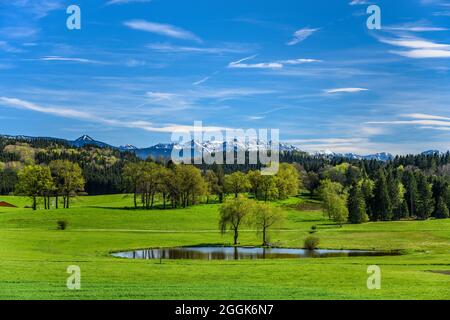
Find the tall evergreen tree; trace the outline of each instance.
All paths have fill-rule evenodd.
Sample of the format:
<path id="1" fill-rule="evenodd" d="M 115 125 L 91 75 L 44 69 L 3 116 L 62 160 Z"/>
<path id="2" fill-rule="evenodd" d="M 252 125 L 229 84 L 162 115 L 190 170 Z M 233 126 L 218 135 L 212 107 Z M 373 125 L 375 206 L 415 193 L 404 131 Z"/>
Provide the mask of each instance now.
<path id="1" fill-rule="evenodd" d="M 358 224 L 363 223 L 368 221 L 368 217 L 366 211 L 366 204 L 363 193 L 361 187 L 358 183 L 353 183 L 350 189 L 348 200 L 348 204 L 349 216 L 348 218 L 350 223 L 354 224 Z"/>
<path id="2" fill-rule="evenodd" d="M 374 196 L 373 211 L 375 220 L 381 220 L 386 221 L 392 218 L 392 206 L 386 176 L 384 169 L 380 169 L 378 172 L 374 190 Z"/>
<path id="3" fill-rule="evenodd" d="M 418 170 L 417 175 L 417 217 L 420 219 L 428 219 L 431 215 L 434 209 L 434 202 L 432 190 L 432 185 L 429 183 L 425 174 Z"/>
<path id="4" fill-rule="evenodd" d="M 435 216 L 439 219 L 444 219 L 449 218 L 449 210 L 443 198 L 441 198 L 443 197 L 439 198 L 436 208 Z"/>
<path id="5" fill-rule="evenodd" d="M 413 171 L 409 170 L 404 176 L 405 185 L 406 189 L 406 201 L 408 205 L 409 216 L 413 217 L 416 215 L 416 211 L 417 193 L 418 193 L 417 186 L 417 181 L 415 175 Z"/>

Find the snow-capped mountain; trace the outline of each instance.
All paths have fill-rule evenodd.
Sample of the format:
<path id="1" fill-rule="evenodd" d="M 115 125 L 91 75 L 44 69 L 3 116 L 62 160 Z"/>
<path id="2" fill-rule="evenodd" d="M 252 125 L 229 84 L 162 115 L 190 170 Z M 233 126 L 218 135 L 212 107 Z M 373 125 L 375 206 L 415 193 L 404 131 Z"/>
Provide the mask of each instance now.
<path id="1" fill-rule="evenodd" d="M 271 142 L 257 139 L 248 140 L 244 143 L 235 139 L 231 141 L 208 141 L 202 142 L 193 140 L 183 143 L 160 143 L 150 147 L 144 148 L 138 148 L 130 144 L 117 147 L 111 145 L 94 139 L 87 135 L 83 135 L 74 141 L 50 137 L 36 137 L 21 135 L 14 136 L 10 135 L 0 135 L 0 137 L 11 139 L 28 141 L 45 140 L 68 144 L 73 147 L 80 148 L 89 145 L 93 145 L 102 148 L 109 148 L 122 151 L 133 152 L 143 160 L 150 156 L 154 158 L 170 158 L 173 150 L 179 151 L 182 156 L 182 150 L 191 150 L 192 157 L 197 157 L 204 153 L 212 153 L 223 152 L 228 146 L 235 151 L 246 151 L 253 152 L 269 150 L 271 146 Z M 361 155 L 353 153 L 337 153 L 330 150 L 322 150 L 308 154 L 314 157 L 341 158 L 355 160 L 374 160 L 386 162 L 395 158 L 392 154 L 384 152 L 366 155 Z M 279 148 L 280 152 L 304 152 L 300 148 L 293 145 L 279 142 Z M 442 155 L 443 153 L 437 150 L 429 150 L 422 153 L 424 155 Z"/>
<path id="2" fill-rule="evenodd" d="M 392 160 L 394 157 L 392 154 L 384 152 L 380 153 L 373 154 L 367 155 L 360 155 L 352 153 L 348 153 L 344 154 L 340 153 L 336 153 L 330 150 L 323 150 L 310 154 L 317 157 L 338 158 L 342 158 L 354 160 L 373 160 L 382 161 L 384 162 Z"/>
<path id="3" fill-rule="evenodd" d="M 71 146 L 80 148 L 88 145 L 93 145 L 102 148 L 114 148 L 114 147 L 106 143 L 94 140 L 94 139 L 87 135 L 83 135 L 77 139 L 73 141 L 68 141 L 68 142 Z"/>
<path id="4" fill-rule="evenodd" d="M 132 145 L 128 144 L 127 144 L 123 146 L 119 146 L 119 148 L 118 146 L 119 150 L 124 151 L 133 151 L 138 149 L 138 148 Z"/>
<path id="5" fill-rule="evenodd" d="M 420 154 L 427 156 L 441 155 L 442 153 L 438 150 L 428 150 L 423 152 Z"/>
<path id="6" fill-rule="evenodd" d="M 183 154 L 183 150 L 191 150 L 191 154 L 194 158 L 199 157 L 204 153 L 213 153 L 224 152 L 228 148 L 235 151 L 244 151 L 253 152 L 269 150 L 271 146 L 271 142 L 269 142 L 258 140 L 251 140 L 244 143 L 236 140 L 230 141 L 204 141 L 204 142 L 192 140 L 184 143 L 173 143 L 163 144 L 161 143 L 148 148 L 136 149 L 135 152 L 139 157 L 144 158 L 151 156 L 155 158 L 161 157 L 165 158 L 169 158 L 174 150 L 177 151 L 180 156 Z M 287 144 L 280 143 L 279 146 L 280 151 L 300 151 L 297 147 Z"/>

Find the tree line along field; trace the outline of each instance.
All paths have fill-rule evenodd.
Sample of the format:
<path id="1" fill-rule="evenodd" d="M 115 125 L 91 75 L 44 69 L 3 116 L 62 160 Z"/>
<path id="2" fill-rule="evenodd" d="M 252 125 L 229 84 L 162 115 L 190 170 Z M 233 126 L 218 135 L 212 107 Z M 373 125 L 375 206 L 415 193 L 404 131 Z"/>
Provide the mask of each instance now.
<path id="1" fill-rule="evenodd" d="M 344 224 L 342 228 L 325 218 L 316 201 L 304 196 L 270 202 L 270 206 L 277 207 L 285 213 L 286 218 L 283 224 L 270 232 L 271 241 L 283 247 L 301 247 L 312 226 L 316 226 L 316 234 L 320 239 L 320 248 L 371 249 L 385 250 L 402 249 L 404 254 L 400 256 L 303 259 L 220 261 L 173 260 L 132 260 L 111 257 L 110 252 L 139 248 L 183 246 L 204 244 L 221 245 L 233 243 L 232 233 L 221 235 L 218 228 L 220 204 L 199 204 L 185 208 L 171 209 L 135 210 L 131 208 L 134 195 L 84 196 L 74 198 L 70 209 L 31 210 L 22 208 L 31 201 L 24 197 L 2 196 L 2 200 L 15 204 L 20 208 L 0 208 L 0 299 L 7 299 L 399 299 L 450 299 L 450 220 L 402 221 L 372 222 L 361 224 Z M 382 273 L 382 286 L 380 290 L 367 290 L 367 265 L 380 265 Z M 67 269 L 68 265 L 79 265 L 81 269 L 81 290 L 66 289 Z M 243 228 L 239 239 L 240 245 L 260 245 L 261 239 L 252 228 Z M 67 230 L 57 230 L 57 220 L 68 220 Z"/>

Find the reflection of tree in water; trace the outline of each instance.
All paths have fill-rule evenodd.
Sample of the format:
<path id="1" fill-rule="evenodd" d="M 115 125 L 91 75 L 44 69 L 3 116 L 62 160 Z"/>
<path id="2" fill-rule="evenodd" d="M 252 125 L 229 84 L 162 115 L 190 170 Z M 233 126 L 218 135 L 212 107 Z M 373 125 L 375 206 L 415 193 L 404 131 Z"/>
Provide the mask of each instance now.
<path id="1" fill-rule="evenodd" d="M 360 256 L 372 256 L 397 255 L 401 253 L 395 251 L 391 252 L 374 251 L 336 250 L 312 250 L 294 249 L 272 248 L 238 247 L 181 247 L 178 248 L 148 249 L 125 252 L 113 254 L 119 257 L 137 259 L 183 259 L 206 260 L 230 260 L 253 259 L 277 259 L 300 258 L 337 257 Z"/>

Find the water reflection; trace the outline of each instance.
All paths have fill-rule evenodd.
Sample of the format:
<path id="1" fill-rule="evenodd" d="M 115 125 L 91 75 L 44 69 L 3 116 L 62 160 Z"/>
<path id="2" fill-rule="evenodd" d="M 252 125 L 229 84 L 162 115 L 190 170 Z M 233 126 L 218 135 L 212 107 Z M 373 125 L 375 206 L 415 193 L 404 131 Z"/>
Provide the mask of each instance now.
<path id="1" fill-rule="evenodd" d="M 207 260 L 231 260 L 254 259 L 277 259 L 300 258 L 314 258 L 337 257 L 373 256 L 397 255 L 400 253 L 393 251 L 371 251 L 349 250 L 328 250 L 324 249 L 316 250 L 292 249 L 286 248 L 271 248 L 249 247 L 177 247 L 175 248 L 149 249 L 115 253 L 111 254 L 116 257 L 135 259 L 184 259 Z"/>

